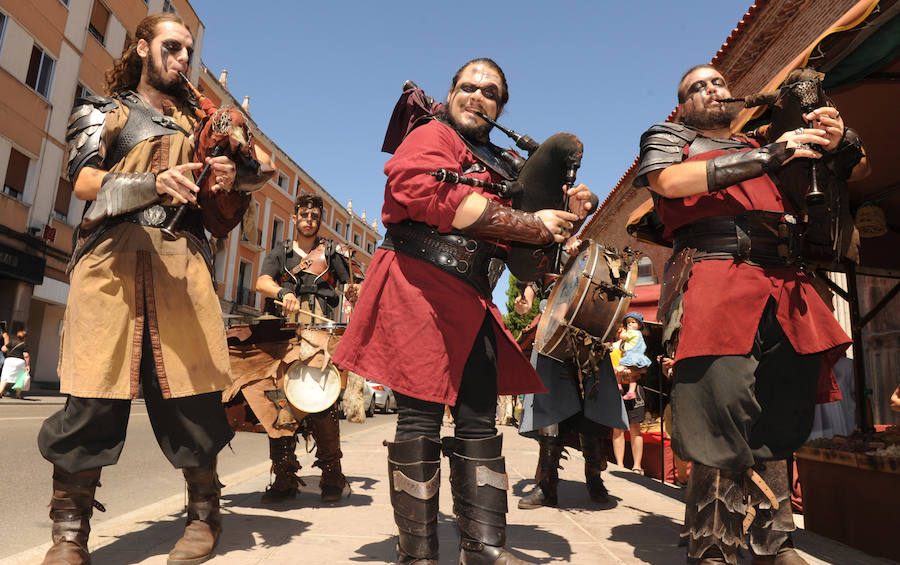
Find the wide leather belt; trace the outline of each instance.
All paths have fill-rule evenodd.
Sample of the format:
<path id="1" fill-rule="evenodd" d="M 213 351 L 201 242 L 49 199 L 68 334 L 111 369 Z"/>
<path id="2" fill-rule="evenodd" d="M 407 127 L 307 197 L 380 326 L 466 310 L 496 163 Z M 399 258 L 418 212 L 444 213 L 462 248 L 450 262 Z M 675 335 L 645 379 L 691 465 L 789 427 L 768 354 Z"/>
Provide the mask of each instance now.
<path id="1" fill-rule="evenodd" d="M 761 266 L 783 266 L 795 263 L 801 259 L 802 239 L 802 229 L 791 216 L 784 213 L 759 211 L 749 211 L 736 216 L 720 216 L 701 219 L 676 229 L 673 234 L 674 243 L 673 248 L 674 255 L 687 248 L 698 250 L 693 256 L 693 260 L 714 259 L 734 259 Z"/>
<path id="2" fill-rule="evenodd" d="M 439 233 L 436 228 L 420 222 L 406 221 L 401 223 L 387 225 L 386 235 L 380 247 L 425 261 L 466 282 L 476 289 L 484 297 L 489 297 L 492 291 L 488 276 L 488 268 L 492 257 L 505 257 L 505 251 L 496 245 L 455 232 L 447 234 Z"/>
<path id="3" fill-rule="evenodd" d="M 117 217 L 116 219 L 123 221 L 151 227 L 162 227 L 168 224 L 179 208 L 179 206 L 165 206 L 158 204 L 154 204 L 145 208 L 128 213 Z"/>

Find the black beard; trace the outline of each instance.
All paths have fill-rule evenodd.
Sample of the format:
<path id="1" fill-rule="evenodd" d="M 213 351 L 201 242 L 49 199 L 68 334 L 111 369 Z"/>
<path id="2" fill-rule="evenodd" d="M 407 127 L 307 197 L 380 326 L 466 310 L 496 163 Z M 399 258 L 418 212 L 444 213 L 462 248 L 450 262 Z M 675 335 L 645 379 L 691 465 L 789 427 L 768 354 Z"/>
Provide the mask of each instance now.
<path id="1" fill-rule="evenodd" d="M 487 123 L 476 126 L 464 126 L 455 121 L 448 110 L 445 110 L 436 117 L 449 124 L 461 134 L 468 139 L 480 143 L 489 139 L 489 134 L 493 126 Z"/>
<path id="2" fill-rule="evenodd" d="M 177 79 L 171 83 L 167 83 L 158 69 L 161 65 L 156 65 L 153 59 L 153 54 L 151 53 L 149 58 L 146 60 L 144 70 L 146 77 L 147 83 L 162 94 L 181 99 L 185 99 L 187 95 L 187 91 L 185 86 L 181 80 Z"/>
<path id="3" fill-rule="evenodd" d="M 731 123 L 741 110 L 740 105 L 730 104 L 724 104 L 718 108 L 711 108 L 682 117 L 682 122 L 686 125 L 695 129 L 702 130 L 711 130 L 729 127 Z"/>

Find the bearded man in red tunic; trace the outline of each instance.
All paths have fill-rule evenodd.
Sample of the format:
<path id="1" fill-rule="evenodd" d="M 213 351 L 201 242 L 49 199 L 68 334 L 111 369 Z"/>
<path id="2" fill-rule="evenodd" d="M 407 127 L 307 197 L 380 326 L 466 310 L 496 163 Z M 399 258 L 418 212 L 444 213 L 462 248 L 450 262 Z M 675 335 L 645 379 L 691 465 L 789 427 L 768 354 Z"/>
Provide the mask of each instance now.
<path id="1" fill-rule="evenodd" d="M 460 563 L 523 563 L 504 550 L 507 478 L 495 421 L 497 395 L 544 391 L 541 381 L 505 327 L 497 307 L 492 302 L 487 266 L 492 257 L 504 257 L 508 241 L 545 245 L 563 242 L 588 212 L 591 194 L 584 184 L 569 189 L 571 211 L 545 210 L 527 214 L 509 207 L 509 201 L 479 187 L 441 182 L 426 173 L 441 169 L 493 182 L 502 181 L 500 150 L 489 142 L 490 127 L 475 111 L 497 119 L 509 97 L 504 72 L 491 59 L 476 59 L 465 64 L 453 78 L 446 102 L 446 112 L 411 131 L 384 167 L 387 178 L 382 219 L 388 231 L 369 268 L 351 323 L 333 359 L 338 365 L 393 388 L 399 411 L 395 442 L 387 444 L 391 498 L 399 531 L 399 563 L 436 564 L 438 560 L 437 516 L 441 449 L 450 459 L 451 485 L 461 538 Z M 444 406 L 449 404 L 455 423 L 455 437 L 439 438 Z"/>
<path id="2" fill-rule="evenodd" d="M 681 458 L 694 462 L 687 491 L 685 523 L 689 557 L 708 563 L 737 563 L 737 546 L 748 547 L 743 535 L 748 532 L 753 562 L 783 565 L 807 563 L 793 550 L 790 533 L 794 529 L 786 461 L 810 434 L 817 395 L 836 392 L 830 368 L 850 342 L 812 285 L 811 278 L 785 250 L 795 249 L 778 234 L 791 233 L 793 206 L 777 182 L 779 172 L 793 159 L 817 160 L 844 180 L 866 168 L 859 139 L 846 129 L 836 107 L 818 107 L 804 116 L 810 126 L 788 132 L 764 146 L 755 137 L 732 134 L 731 123 L 739 110 L 720 101 L 732 97 L 722 75 L 708 64 L 691 68 L 681 79 L 678 91 L 680 123 L 655 124 L 642 136 L 640 164 L 634 185 L 652 190 L 657 211 L 665 227 L 664 237 L 673 241 L 675 256 L 664 279 L 687 270 L 668 320 L 681 326 L 675 357 L 673 393 L 673 448 Z"/>

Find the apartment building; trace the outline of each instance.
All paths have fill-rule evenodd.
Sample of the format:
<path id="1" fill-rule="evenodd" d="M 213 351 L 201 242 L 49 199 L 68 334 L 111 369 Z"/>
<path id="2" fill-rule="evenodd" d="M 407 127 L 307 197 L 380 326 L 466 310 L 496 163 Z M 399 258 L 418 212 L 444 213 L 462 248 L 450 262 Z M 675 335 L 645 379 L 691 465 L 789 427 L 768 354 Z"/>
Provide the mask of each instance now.
<path id="1" fill-rule="evenodd" d="M 86 204 L 73 196 L 71 183 L 65 178 L 65 127 L 75 98 L 85 93 L 104 93 L 104 75 L 131 40 L 138 22 L 146 15 L 170 10 L 182 17 L 194 35 L 195 61 L 187 76 L 215 102 L 239 106 L 228 89 L 201 64 L 204 24 L 187 0 L 0 0 L 0 137 L 0 291 L 0 318 L 12 327 L 28 326 L 34 384 L 51 387 L 59 381 L 56 372 L 60 334 L 69 287 L 65 269 L 72 252 L 72 237 Z M 216 245 L 216 276 L 223 312 L 251 317 L 260 313 L 262 300 L 252 287 L 266 252 L 290 236 L 294 227 L 290 222 L 293 201 L 300 190 L 321 194 L 326 203 L 326 223 L 322 235 L 336 239 L 356 251 L 356 260 L 367 266 L 380 236 L 375 222 L 370 224 L 340 204 L 254 124 L 257 140 L 279 169 L 276 178 L 254 196 L 255 225 L 249 234 L 238 228 Z"/>

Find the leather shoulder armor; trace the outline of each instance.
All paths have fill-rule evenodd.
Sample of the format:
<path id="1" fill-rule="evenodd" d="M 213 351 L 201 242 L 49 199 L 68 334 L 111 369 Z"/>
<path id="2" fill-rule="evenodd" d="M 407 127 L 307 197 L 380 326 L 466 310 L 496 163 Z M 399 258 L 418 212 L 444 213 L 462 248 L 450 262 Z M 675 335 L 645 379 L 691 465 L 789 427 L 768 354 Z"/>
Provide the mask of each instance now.
<path id="1" fill-rule="evenodd" d="M 87 165 L 95 167 L 100 167 L 102 161 L 99 154 L 101 141 L 101 137 L 107 114 L 118 107 L 118 102 L 112 98 L 90 95 L 77 99 L 67 125 L 66 141 L 68 146 L 67 165 L 67 174 L 70 181 L 74 183 L 81 169 Z"/>
<path id="2" fill-rule="evenodd" d="M 645 187 L 649 185 L 645 175 L 653 171 L 663 169 L 673 164 L 680 163 L 684 157 L 684 148 L 692 143 L 699 133 L 682 124 L 666 122 L 652 125 L 641 137 L 640 146 L 639 166 L 634 186 L 639 187 Z"/>
<path id="3" fill-rule="evenodd" d="M 691 143 L 686 157 L 690 157 L 717 150 L 721 150 L 740 149 L 744 150 L 752 147 L 749 143 L 735 139 L 722 139 L 710 138 L 702 136 L 698 136 Z"/>
<path id="4" fill-rule="evenodd" d="M 191 134 L 179 126 L 172 118 L 146 106 L 135 94 L 130 92 L 122 95 L 120 102 L 129 108 L 129 113 L 125 125 L 108 150 L 103 163 L 106 169 L 110 169 L 121 160 L 136 146 L 142 141 L 155 137 L 180 133 L 187 137 Z"/>

